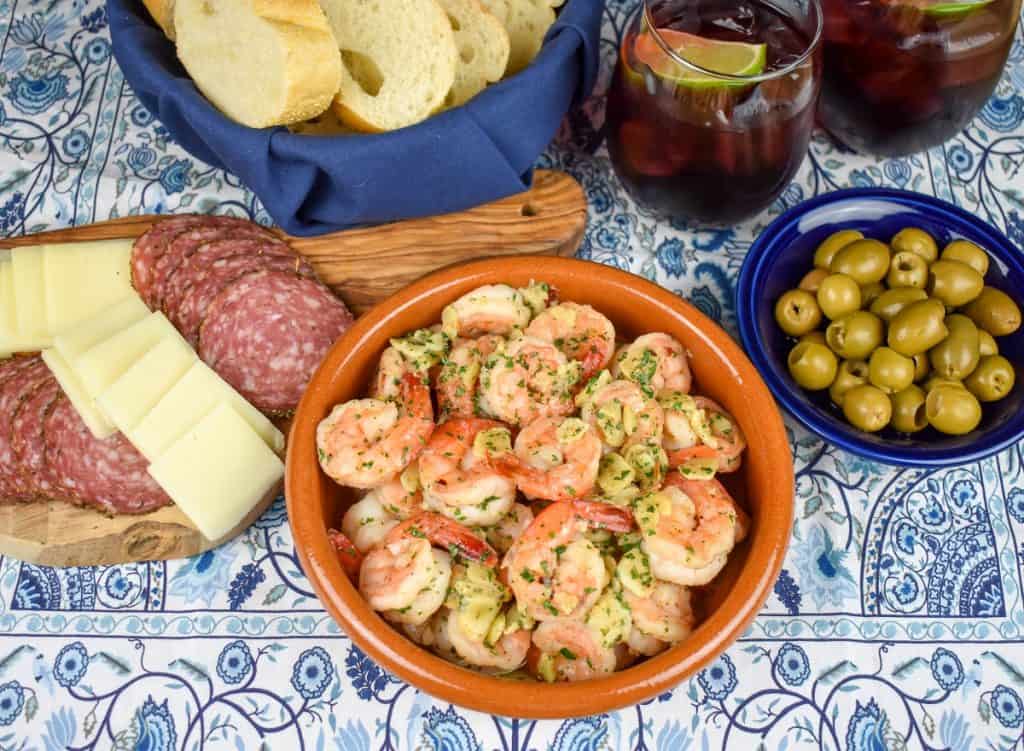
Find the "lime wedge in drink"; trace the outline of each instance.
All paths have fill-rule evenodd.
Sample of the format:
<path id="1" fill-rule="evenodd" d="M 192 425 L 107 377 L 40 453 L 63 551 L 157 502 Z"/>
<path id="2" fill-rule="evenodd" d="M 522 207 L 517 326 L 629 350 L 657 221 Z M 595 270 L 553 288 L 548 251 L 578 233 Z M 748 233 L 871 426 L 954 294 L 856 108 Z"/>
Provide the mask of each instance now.
<path id="1" fill-rule="evenodd" d="M 993 0 L 977 0 L 973 2 L 941 2 L 924 6 L 924 11 L 926 15 L 941 17 L 963 16 L 990 4 Z"/>
<path id="2" fill-rule="evenodd" d="M 729 76 L 756 76 L 764 72 L 766 64 L 766 44 L 754 44 L 713 40 L 683 32 L 661 28 L 657 33 L 667 45 L 681 58 L 707 70 Z M 650 32 L 639 34 L 635 41 L 634 50 L 636 58 L 647 66 L 660 78 L 694 88 L 709 88 L 743 86 L 747 82 L 725 80 L 700 73 L 676 62 L 665 51 Z"/>

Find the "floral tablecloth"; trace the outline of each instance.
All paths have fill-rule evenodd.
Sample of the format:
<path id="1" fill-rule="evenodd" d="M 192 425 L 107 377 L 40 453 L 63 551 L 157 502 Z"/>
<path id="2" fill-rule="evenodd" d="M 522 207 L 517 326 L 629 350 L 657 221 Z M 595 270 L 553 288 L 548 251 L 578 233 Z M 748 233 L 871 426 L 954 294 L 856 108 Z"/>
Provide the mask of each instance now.
<path id="1" fill-rule="evenodd" d="M 451 751 L 551 749 L 883 749 L 1019 749 L 1024 747 L 1024 454 L 1020 445 L 987 460 L 944 471 L 891 469 L 855 458 L 815 439 L 789 421 L 796 462 L 797 511 L 790 552 L 772 597 L 740 642 L 692 680 L 644 705 L 581 720 L 530 722 L 485 716 L 436 702 L 383 672 L 353 645 L 319 606 L 297 564 L 283 502 L 278 501 L 242 538 L 190 560 L 57 570 L 2 558 L 0 573 L 0 749 L 445 749 Z M 141 212 L 230 211 L 268 220 L 257 201 L 232 177 L 198 162 L 177 148 L 133 97 L 111 56 L 105 13 L 98 0 L 0 0 L 0 234 L 14 235 Z M 872 160 L 843 151 L 819 134 L 797 179 L 762 217 L 731 230 L 660 222 L 630 201 L 612 173 L 602 143 L 603 103 L 597 96 L 570 120 L 540 164 L 572 172 L 587 189 L 591 217 L 580 255 L 640 273 L 685 296 L 735 333 L 732 285 L 753 236 L 782 209 L 821 192 L 849 185 L 889 185 L 935 194 L 988 219 L 1024 248 L 1024 47 L 1019 36 L 997 93 L 967 131 L 941 148 L 907 159 Z M 610 1 L 605 23 L 603 89 L 630 3 Z"/>

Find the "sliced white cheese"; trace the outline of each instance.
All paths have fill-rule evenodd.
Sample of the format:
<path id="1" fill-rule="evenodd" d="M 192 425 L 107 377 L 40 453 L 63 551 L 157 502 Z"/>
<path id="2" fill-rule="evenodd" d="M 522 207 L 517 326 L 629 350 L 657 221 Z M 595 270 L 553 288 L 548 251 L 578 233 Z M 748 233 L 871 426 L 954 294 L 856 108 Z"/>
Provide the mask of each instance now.
<path id="1" fill-rule="evenodd" d="M 16 352 L 25 352 L 41 349 L 46 343 L 46 337 L 42 336 L 34 337 L 22 335 L 18 330 L 14 293 L 14 284 L 12 263 L 9 254 L 4 254 L 0 261 L 0 358 L 4 358 Z"/>
<path id="2" fill-rule="evenodd" d="M 18 333 L 23 337 L 48 345 L 51 337 L 47 325 L 47 312 L 43 268 L 43 257 L 42 246 L 13 248 L 11 252 L 16 324 Z"/>
<path id="3" fill-rule="evenodd" d="M 150 315 L 150 311 L 136 294 L 132 294 L 121 301 L 103 310 L 69 330 L 58 333 L 54 338 L 54 346 L 61 354 L 66 362 L 71 363 L 92 347 Z"/>
<path id="4" fill-rule="evenodd" d="M 180 335 L 162 313 L 156 312 L 148 316 L 95 345 L 70 363 L 90 396 L 95 399 L 141 357 L 163 339 Z"/>
<path id="5" fill-rule="evenodd" d="M 99 395 L 96 401 L 99 407 L 121 432 L 127 434 L 181 378 L 197 360 L 196 354 L 182 337 L 172 336 L 161 340 L 132 365 L 115 381 Z"/>
<path id="6" fill-rule="evenodd" d="M 56 334 L 91 316 L 97 311 L 92 311 L 87 315 L 82 314 L 82 300 L 86 292 L 83 276 L 83 269 L 79 261 L 79 255 L 74 246 L 63 244 L 45 246 L 42 251 L 47 325 L 50 332 Z"/>
<path id="7" fill-rule="evenodd" d="M 130 261 L 132 241 L 124 239 L 74 243 L 83 271 L 82 281 L 85 288 L 85 293 L 82 299 L 83 313 L 88 315 L 112 305 L 127 296 L 136 294 L 131 284 L 130 275 Z"/>
<path id="8" fill-rule="evenodd" d="M 95 437 L 99 439 L 104 439 L 116 432 L 116 427 L 111 423 L 88 395 L 78 378 L 58 350 L 51 348 L 42 351 L 42 358 L 49 368 L 81 417 L 83 421 Z"/>
<path id="9" fill-rule="evenodd" d="M 125 433 L 133 444 L 150 462 L 155 461 L 174 443 L 220 404 L 229 404 L 252 428 L 272 452 L 281 453 L 284 447 L 284 436 L 269 420 L 203 362 L 197 361 L 138 424 Z"/>
<path id="10" fill-rule="evenodd" d="M 283 477 L 284 466 L 279 457 L 269 449 L 248 423 L 229 405 L 225 403 L 217 406 L 193 428 L 180 437 L 162 456 L 150 465 L 149 473 L 191 520 L 207 540 L 218 540 L 233 530 L 253 508 Z"/>
<path id="11" fill-rule="evenodd" d="M 43 262 L 48 326 L 51 333 L 55 335 L 92 317 L 101 311 L 135 293 L 127 276 L 132 242 L 125 240 L 46 245 L 43 254 Z"/>

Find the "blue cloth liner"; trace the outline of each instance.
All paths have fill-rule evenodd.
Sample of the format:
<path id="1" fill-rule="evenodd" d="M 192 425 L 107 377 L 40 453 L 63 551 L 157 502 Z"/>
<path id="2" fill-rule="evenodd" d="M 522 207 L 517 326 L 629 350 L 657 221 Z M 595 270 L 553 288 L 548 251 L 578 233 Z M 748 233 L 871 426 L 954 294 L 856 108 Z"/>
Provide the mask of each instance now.
<path id="1" fill-rule="evenodd" d="M 150 18 L 140 0 L 106 0 L 114 53 L 134 93 L 184 149 L 203 161 L 234 173 L 257 195 L 276 223 L 293 235 L 314 235 L 358 225 L 457 211 L 528 189 L 532 176 L 532 165 L 554 136 L 565 113 L 589 94 L 596 80 L 603 0 L 571 0 L 562 10 L 535 61 L 521 73 L 484 90 L 465 105 L 440 114 L 414 126 L 379 135 L 333 136 L 296 135 L 281 127 L 254 130 L 227 119 L 201 95 L 177 59 L 174 47 Z"/>

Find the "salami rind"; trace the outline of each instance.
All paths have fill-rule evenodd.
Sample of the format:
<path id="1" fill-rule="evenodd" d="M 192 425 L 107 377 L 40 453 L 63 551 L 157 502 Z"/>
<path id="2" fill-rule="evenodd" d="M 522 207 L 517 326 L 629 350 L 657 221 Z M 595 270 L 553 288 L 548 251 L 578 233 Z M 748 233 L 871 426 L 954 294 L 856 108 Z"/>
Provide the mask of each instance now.
<path id="1" fill-rule="evenodd" d="M 53 489 L 51 480 L 46 470 L 45 453 L 44 418 L 52 404 L 62 393 L 60 386 L 54 377 L 48 373 L 30 395 L 22 401 L 12 420 L 12 448 L 17 467 L 22 477 L 28 494 L 46 497 L 51 497 Z"/>
<path id="2" fill-rule="evenodd" d="M 194 227 L 176 235 L 169 244 L 167 251 L 157 258 L 151 295 L 154 305 L 166 312 L 165 300 L 171 279 L 181 267 L 182 263 L 203 244 L 220 239 L 261 239 L 273 241 L 275 237 L 268 231 L 251 222 L 239 220 L 227 225 L 218 224 Z"/>
<path id="3" fill-rule="evenodd" d="M 47 367 L 38 356 L 24 357 L 24 363 L 8 378 L 0 386 L 0 497 L 6 500 L 21 500 L 31 497 L 31 486 L 22 474 L 14 453 L 13 441 L 14 419 L 22 404 L 39 385 L 50 375 Z"/>
<path id="4" fill-rule="evenodd" d="M 209 307 L 200 329 L 199 356 L 256 407 L 269 414 L 286 414 L 294 410 L 312 374 L 335 340 L 351 325 L 353 318 L 342 302 L 320 283 L 293 273 L 277 271 L 259 271 L 243 277 L 222 291 Z"/>
<path id="5" fill-rule="evenodd" d="M 45 423 L 46 465 L 68 498 L 112 513 L 131 514 L 145 513 L 169 504 L 171 500 L 149 475 L 145 458 L 119 432 L 103 440 L 95 438 L 78 415 L 70 401 L 64 398 L 51 409 Z"/>
<path id="6" fill-rule="evenodd" d="M 192 283 L 182 296 L 175 315 L 172 319 L 182 334 L 194 347 L 198 345 L 199 329 L 209 307 L 220 292 L 244 276 L 263 270 L 292 272 L 315 279 L 312 269 L 297 256 L 240 254 L 216 259 L 197 272 Z"/>

